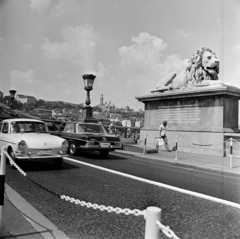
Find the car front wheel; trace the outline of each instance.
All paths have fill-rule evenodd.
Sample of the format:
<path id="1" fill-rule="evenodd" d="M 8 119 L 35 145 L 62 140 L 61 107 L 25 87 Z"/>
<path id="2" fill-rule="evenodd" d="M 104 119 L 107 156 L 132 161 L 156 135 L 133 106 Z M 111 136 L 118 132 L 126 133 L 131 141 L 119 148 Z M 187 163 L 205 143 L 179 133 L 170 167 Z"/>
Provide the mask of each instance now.
<path id="1" fill-rule="evenodd" d="M 77 153 L 77 147 L 75 143 L 74 142 L 70 142 L 69 147 L 69 151 L 70 155 L 75 156 Z"/>

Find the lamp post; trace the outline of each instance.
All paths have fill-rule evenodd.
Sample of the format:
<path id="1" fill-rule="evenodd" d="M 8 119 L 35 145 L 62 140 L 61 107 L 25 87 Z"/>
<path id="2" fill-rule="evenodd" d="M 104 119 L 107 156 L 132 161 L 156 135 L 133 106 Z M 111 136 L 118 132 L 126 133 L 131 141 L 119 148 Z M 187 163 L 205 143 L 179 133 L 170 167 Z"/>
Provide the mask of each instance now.
<path id="1" fill-rule="evenodd" d="M 84 88 L 87 92 L 85 103 L 85 105 L 83 109 L 83 121 L 86 122 L 96 122 L 98 121 L 94 118 L 93 117 L 92 107 L 90 106 L 91 102 L 90 97 L 90 92 L 93 88 L 93 84 L 96 77 L 95 75 L 91 74 L 85 74 L 82 76 L 84 83 Z"/>
<path id="2" fill-rule="evenodd" d="M 16 91 L 17 90 L 9 90 L 10 96 L 10 102 L 9 106 L 10 108 L 14 108 L 14 102 Z"/>

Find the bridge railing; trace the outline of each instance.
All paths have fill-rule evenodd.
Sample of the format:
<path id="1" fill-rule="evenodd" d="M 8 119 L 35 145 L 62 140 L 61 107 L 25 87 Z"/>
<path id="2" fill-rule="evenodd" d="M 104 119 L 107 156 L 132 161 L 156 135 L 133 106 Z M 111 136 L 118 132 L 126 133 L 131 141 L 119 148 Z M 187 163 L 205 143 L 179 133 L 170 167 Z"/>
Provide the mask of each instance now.
<path id="1" fill-rule="evenodd" d="M 118 126 L 114 126 L 115 128 L 115 130 L 113 134 L 118 136 L 122 138 L 126 138 L 133 139 L 136 143 L 140 136 L 140 128 L 138 127 L 134 127 Z M 58 127 L 63 121 L 50 120 L 46 119 L 41 119 L 45 122 L 46 122 L 50 131 L 55 131 L 59 128 Z M 103 125 L 107 132 L 110 133 L 108 129 L 108 125 Z"/>
<path id="2" fill-rule="evenodd" d="M 115 130 L 114 134 L 120 136 L 122 138 L 130 138 L 137 142 L 137 141 L 140 137 L 140 128 L 138 127 L 134 127 L 118 126 L 113 126 L 115 127 Z M 108 127 L 108 125 L 104 125 L 105 129 L 109 132 Z"/>

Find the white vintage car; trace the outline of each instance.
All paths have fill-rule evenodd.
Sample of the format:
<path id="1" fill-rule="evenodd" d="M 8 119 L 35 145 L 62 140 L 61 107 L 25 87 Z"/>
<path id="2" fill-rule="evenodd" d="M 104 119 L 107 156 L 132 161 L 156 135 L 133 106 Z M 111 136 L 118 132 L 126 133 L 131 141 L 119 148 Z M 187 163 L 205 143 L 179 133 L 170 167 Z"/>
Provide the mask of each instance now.
<path id="1" fill-rule="evenodd" d="M 63 156 L 65 156 L 68 149 L 68 141 L 60 137 L 49 134 L 47 125 L 41 120 L 18 118 L 12 119 L 6 119 L 0 122 L 0 151 L 2 150 L 2 146 L 5 146 L 8 153 L 15 162 L 20 161 L 52 161 L 53 165 L 57 167 L 61 165 L 63 160 Z"/>

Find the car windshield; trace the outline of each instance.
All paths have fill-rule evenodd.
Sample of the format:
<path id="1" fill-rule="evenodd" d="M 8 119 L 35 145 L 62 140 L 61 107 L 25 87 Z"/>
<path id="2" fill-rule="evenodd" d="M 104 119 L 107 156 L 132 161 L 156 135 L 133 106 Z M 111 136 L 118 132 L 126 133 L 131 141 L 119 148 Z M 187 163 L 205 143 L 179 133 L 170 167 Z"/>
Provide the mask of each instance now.
<path id="1" fill-rule="evenodd" d="M 103 126 L 95 124 L 78 124 L 77 129 L 78 129 L 78 133 L 84 132 L 95 133 L 107 133 Z"/>
<path id="2" fill-rule="evenodd" d="M 45 124 L 41 122 L 33 122 L 26 121 L 22 122 L 12 122 L 11 125 L 11 133 L 45 133 L 47 132 L 47 128 Z"/>

